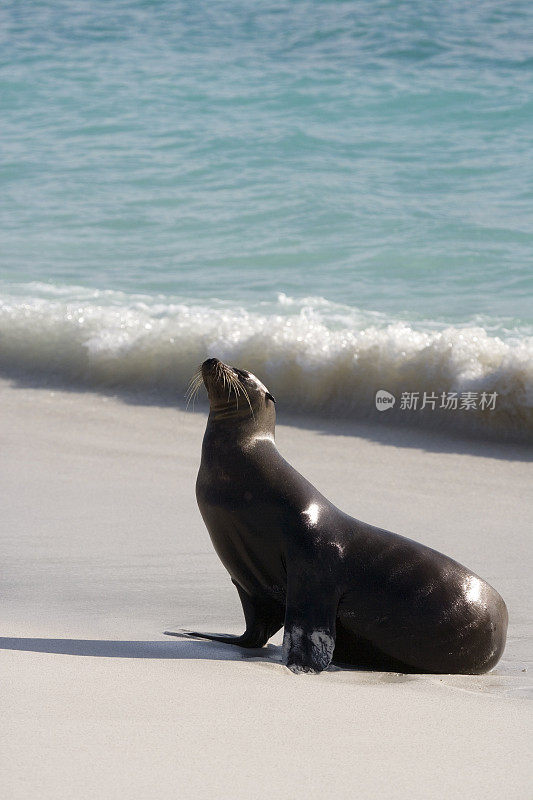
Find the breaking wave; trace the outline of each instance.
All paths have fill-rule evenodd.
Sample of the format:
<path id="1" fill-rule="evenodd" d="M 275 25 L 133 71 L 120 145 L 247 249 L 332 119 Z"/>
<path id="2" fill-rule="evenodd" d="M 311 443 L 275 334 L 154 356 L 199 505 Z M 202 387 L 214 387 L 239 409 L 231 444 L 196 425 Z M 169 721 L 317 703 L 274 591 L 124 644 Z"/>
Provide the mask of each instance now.
<path id="1" fill-rule="evenodd" d="M 318 415 L 434 426 L 497 437 L 533 441 L 533 338 L 523 332 L 501 329 L 497 334 L 487 325 L 447 326 L 438 323 L 389 320 L 380 315 L 329 303 L 321 298 L 292 299 L 280 294 L 275 302 L 258 304 L 252 310 L 233 307 L 216 300 L 195 302 L 159 297 L 130 296 L 117 292 L 33 285 L 34 298 L 11 291 L 0 300 L 0 371 L 9 376 L 29 375 L 95 389 L 149 391 L 160 397 L 182 399 L 193 370 L 210 355 L 255 372 L 276 396 L 279 408 L 298 409 Z M 442 395 L 472 393 L 478 398 L 468 410 L 440 408 Z M 376 411 L 375 394 L 382 389 L 397 397 L 393 408 L 385 412 Z M 403 393 L 419 395 L 418 408 L 409 410 L 400 406 Z M 481 394 L 496 394 L 493 407 L 479 408 Z M 437 396 L 437 402 L 420 410 L 424 393 Z"/>

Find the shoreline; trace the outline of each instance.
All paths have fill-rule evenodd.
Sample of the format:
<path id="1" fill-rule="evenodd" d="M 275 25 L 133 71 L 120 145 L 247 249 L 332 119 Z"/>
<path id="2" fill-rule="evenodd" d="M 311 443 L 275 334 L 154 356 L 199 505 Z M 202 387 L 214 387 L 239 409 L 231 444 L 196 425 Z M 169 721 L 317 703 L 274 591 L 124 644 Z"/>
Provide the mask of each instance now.
<path id="1" fill-rule="evenodd" d="M 470 453 L 488 457 L 525 461 L 533 461 L 533 439 L 509 433 L 503 437 L 496 431 L 429 426 L 402 421 L 379 414 L 369 418 L 357 419 L 341 415 L 337 416 L 321 415 L 306 409 L 299 410 L 291 407 L 277 409 L 278 425 L 298 428 L 327 435 L 351 436 L 398 447 L 426 449 L 442 452 Z M 9 374 L 0 372 L 0 388 L 7 387 L 12 389 L 88 397 L 92 396 L 127 405 L 163 409 L 170 409 L 189 414 L 207 416 L 208 406 L 206 397 L 198 396 L 191 408 L 185 400 L 185 393 L 162 394 L 157 390 L 121 387 L 86 385 L 82 383 L 69 383 L 57 376 L 32 374 Z"/>
<path id="2" fill-rule="evenodd" d="M 433 433 L 402 431 L 401 442 L 360 436 L 364 426 L 332 422 L 327 431 L 287 424 L 295 418 L 283 415 L 276 441 L 282 454 L 340 508 L 361 519 L 416 539 L 467 565 L 501 591 L 510 611 L 508 643 L 501 661 L 490 674 L 478 676 L 421 676 L 334 669 L 315 677 L 294 676 L 280 664 L 280 633 L 265 649 L 248 654 L 230 646 L 165 637 L 162 631 L 180 628 L 242 633 L 243 618 L 237 595 L 213 548 L 196 506 L 194 487 L 206 417 L 176 407 L 136 404 L 96 393 L 15 387 L 0 380 L 2 497 L 3 605 L 1 613 L 0 654 L 9 689 L 1 703 L 7 725 L 6 762 L 0 773 L 10 798 L 110 797 L 158 798 L 170 790 L 185 798 L 300 796 L 353 796 L 354 786 L 367 798 L 394 789 L 395 800 L 500 798 L 502 785 L 511 800 L 522 800 L 531 785 L 527 744 L 531 731 L 531 610 L 529 582 L 531 508 L 526 505 L 532 470 L 520 447 L 463 441 L 459 452 Z"/>

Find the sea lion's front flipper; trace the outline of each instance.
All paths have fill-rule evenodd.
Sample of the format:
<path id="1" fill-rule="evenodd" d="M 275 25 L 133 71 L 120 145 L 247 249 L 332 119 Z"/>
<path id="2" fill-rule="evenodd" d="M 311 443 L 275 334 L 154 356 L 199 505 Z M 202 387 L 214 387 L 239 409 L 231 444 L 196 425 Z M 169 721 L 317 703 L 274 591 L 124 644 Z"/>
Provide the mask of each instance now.
<path id="1" fill-rule="evenodd" d="M 294 673 L 317 673 L 327 668 L 332 660 L 335 644 L 335 625 L 338 602 L 338 597 L 333 587 L 327 587 L 308 575 L 302 575 L 297 579 L 289 580 L 283 646 L 283 655 L 286 666 Z"/>

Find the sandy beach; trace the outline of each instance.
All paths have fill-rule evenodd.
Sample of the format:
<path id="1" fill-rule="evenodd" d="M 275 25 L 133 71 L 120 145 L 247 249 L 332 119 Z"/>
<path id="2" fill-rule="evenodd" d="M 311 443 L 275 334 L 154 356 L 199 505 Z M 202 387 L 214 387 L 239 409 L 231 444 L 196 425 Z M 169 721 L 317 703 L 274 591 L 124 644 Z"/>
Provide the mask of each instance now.
<path id="1" fill-rule="evenodd" d="M 0 382 L 2 605 L 0 639 L 2 690 L 2 759 L 0 778 L 5 798 L 77 798 L 350 798 L 521 800 L 531 795 L 531 658 L 531 452 L 506 444 L 473 443 L 427 434 L 281 417 L 276 440 L 283 455 L 339 507 L 358 518 L 412 537 L 457 559 L 493 584 L 506 600 L 510 616 L 508 645 L 496 670 L 485 676 L 423 676 L 330 669 L 319 676 L 294 676 L 280 662 L 280 632 L 264 650 L 247 652 L 223 644 L 166 638 L 162 631 L 191 627 L 207 631 L 242 633 L 243 619 L 237 594 L 213 549 L 193 495 L 206 415 L 112 397 L 21 386 Z"/>
<path id="2" fill-rule="evenodd" d="M 533 303 L 531 184 L 531 3 L 367 2 L 152 0 L 29 2 L 0 2 L 2 110 L 0 268 L 0 795 L 10 800 L 533 800 L 532 721 Z M 167 633 L 182 630 L 241 635 L 246 626 L 239 596 L 216 553 L 197 506 L 195 487 L 207 414 L 200 364 L 214 357 L 236 369 L 223 375 L 231 420 L 243 420 L 248 388 L 269 416 L 276 398 L 278 451 L 343 513 L 427 545 L 459 562 L 498 590 L 510 611 L 507 644 L 501 659 L 487 675 L 408 674 L 333 665 L 319 674 L 295 675 L 283 664 L 281 630 L 260 650 Z M 340 602 L 355 630 L 418 668 L 478 667 L 482 632 L 493 622 L 489 659 L 501 652 L 502 606 L 482 628 L 490 594 L 468 574 L 459 591 L 447 591 L 460 570 L 445 560 L 436 580 L 420 550 L 404 559 L 374 531 L 353 541 L 351 524 L 283 466 L 269 444 L 247 441 L 242 446 L 263 448 L 267 474 L 217 460 L 202 486 L 209 523 L 218 479 L 234 496 L 212 515 L 231 532 L 218 551 L 240 550 L 246 570 L 284 609 L 284 565 L 304 588 L 302 602 L 289 579 L 288 641 L 305 649 L 306 620 L 314 621 L 306 646 L 325 657 L 332 642 L 333 614 L 324 621 L 324 595 Z M 185 408 L 187 387 L 201 389 L 195 408 Z M 282 487 L 272 504 L 264 485 Z M 307 551 L 293 558 L 286 541 Z M 279 533 L 284 553 L 269 542 Z"/>

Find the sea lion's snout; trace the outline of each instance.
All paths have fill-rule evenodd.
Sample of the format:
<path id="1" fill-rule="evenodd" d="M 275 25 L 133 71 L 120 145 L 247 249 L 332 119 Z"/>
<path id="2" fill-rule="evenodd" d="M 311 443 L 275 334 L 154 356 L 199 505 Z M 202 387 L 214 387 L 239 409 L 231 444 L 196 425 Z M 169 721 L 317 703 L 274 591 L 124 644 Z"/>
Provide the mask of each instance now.
<path id="1" fill-rule="evenodd" d="M 228 382 L 228 374 L 234 371 L 217 358 L 209 358 L 203 362 L 200 369 L 202 378 L 210 399 L 213 399 L 212 392 L 217 395 L 224 391 Z"/>
<path id="2" fill-rule="evenodd" d="M 223 366 L 221 362 L 216 358 L 209 358 L 202 363 L 201 368 L 201 372 L 204 383 L 211 378 L 215 376 L 217 371 L 217 367 Z"/>
<path id="3" fill-rule="evenodd" d="M 214 367 L 219 363 L 219 359 L 215 358 L 211 358 L 206 360 L 202 363 L 201 370 L 202 368 L 202 373 L 207 373 L 211 372 Z"/>

